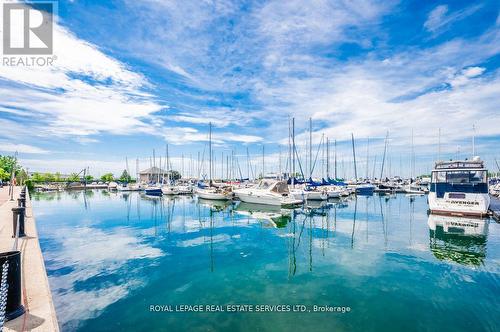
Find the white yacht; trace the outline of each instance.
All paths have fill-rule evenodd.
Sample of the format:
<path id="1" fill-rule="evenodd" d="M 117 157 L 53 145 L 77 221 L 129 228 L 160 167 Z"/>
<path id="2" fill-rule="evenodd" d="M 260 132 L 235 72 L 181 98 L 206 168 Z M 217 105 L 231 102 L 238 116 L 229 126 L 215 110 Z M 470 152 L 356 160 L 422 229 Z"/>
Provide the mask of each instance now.
<path id="1" fill-rule="evenodd" d="M 468 216 L 483 217 L 487 216 L 490 203 L 490 197 L 488 191 L 488 173 L 483 161 L 474 156 L 473 160 L 441 161 L 437 162 L 432 172 L 430 190 L 428 198 L 430 212 L 436 214 L 445 214 L 459 216 Z"/>
<path id="2" fill-rule="evenodd" d="M 281 181 L 270 179 L 263 179 L 256 185 L 254 187 L 237 189 L 234 192 L 237 198 L 239 198 L 242 202 L 278 206 L 292 206 L 301 204 L 303 200 L 294 198 L 290 193 L 287 183 L 285 181 Z"/>

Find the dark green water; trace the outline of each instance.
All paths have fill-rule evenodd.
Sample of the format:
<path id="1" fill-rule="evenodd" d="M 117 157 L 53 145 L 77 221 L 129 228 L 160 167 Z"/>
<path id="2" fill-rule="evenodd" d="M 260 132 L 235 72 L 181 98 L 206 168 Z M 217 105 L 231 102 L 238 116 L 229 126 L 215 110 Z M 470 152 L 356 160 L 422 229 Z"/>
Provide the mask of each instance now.
<path id="1" fill-rule="evenodd" d="M 438 331 L 500 331 L 500 225 L 491 220 L 478 221 L 427 217 L 427 197 L 362 197 L 330 202 L 327 206 L 289 211 L 244 204 L 219 206 L 190 197 L 164 198 L 148 198 L 138 193 L 125 194 L 91 191 L 84 192 L 34 194 L 34 211 L 58 319 L 63 331 Z M 226 312 L 176 312 L 176 307 L 182 305 L 220 305 Z M 254 312 L 227 312 L 229 304 L 248 304 L 253 306 Z M 286 305 L 283 312 L 255 312 L 262 305 Z M 314 312 L 314 305 L 344 307 L 344 312 Z M 172 312 L 151 310 L 152 305 L 171 306 Z"/>

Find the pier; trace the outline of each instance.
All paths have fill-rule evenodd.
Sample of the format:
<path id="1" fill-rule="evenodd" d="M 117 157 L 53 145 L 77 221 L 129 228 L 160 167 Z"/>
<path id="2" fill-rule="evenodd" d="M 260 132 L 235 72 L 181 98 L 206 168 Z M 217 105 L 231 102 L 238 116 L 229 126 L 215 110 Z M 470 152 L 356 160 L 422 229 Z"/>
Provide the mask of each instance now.
<path id="1" fill-rule="evenodd" d="M 490 206 L 489 210 L 490 209 L 492 217 L 498 222 L 500 222 L 500 199 L 494 196 L 491 196 L 490 194 L 491 199 Z"/>
<path id="2" fill-rule="evenodd" d="M 21 252 L 22 288 L 22 304 L 26 310 L 24 314 L 12 320 L 5 323 L 3 331 L 59 331 L 58 323 L 53 303 L 43 258 L 39 243 L 35 219 L 29 197 L 29 193 L 26 193 L 25 236 L 18 239 L 18 248 Z M 4 252 L 11 251 L 15 241 L 12 237 L 13 231 L 13 221 L 12 208 L 17 207 L 21 187 L 14 187 L 13 200 L 10 200 L 9 187 L 0 188 L 0 252 Z"/>

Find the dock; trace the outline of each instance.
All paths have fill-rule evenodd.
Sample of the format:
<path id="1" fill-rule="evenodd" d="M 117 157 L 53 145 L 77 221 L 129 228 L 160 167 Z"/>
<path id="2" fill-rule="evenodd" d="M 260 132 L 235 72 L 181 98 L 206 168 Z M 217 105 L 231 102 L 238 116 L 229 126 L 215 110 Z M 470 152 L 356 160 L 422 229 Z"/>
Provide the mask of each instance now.
<path id="1" fill-rule="evenodd" d="M 494 196 L 489 196 L 491 197 L 490 208 L 489 207 L 492 217 L 498 222 L 500 222 L 500 198 L 498 198 Z"/>
<path id="2" fill-rule="evenodd" d="M 28 193 L 27 192 L 26 197 L 25 237 L 20 238 L 18 242 L 18 248 L 21 252 L 22 280 L 22 301 L 26 311 L 23 315 L 5 323 L 3 331 L 7 332 L 14 331 L 59 331 L 59 328 L 48 280 L 43 257 L 39 243 L 35 219 Z M 21 190 L 21 187 L 14 187 L 13 201 L 10 200 L 9 191 L 9 187 L 5 186 L 0 189 L 0 252 L 4 252 L 12 250 L 14 243 L 12 236 L 13 232 L 13 218 L 11 209 L 17 206 L 17 199 Z"/>

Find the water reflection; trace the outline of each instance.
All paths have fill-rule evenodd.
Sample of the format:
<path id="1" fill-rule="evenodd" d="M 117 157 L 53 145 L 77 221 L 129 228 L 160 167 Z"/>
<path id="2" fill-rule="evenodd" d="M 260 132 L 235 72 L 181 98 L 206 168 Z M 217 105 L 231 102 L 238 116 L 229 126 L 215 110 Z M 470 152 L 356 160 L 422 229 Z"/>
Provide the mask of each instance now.
<path id="1" fill-rule="evenodd" d="M 232 322 L 233 331 L 238 329 L 237 317 L 203 316 L 148 316 L 143 306 L 151 302 L 174 304 L 225 303 L 236 301 L 243 303 L 308 303 L 313 300 L 328 303 L 332 301 L 360 307 L 365 314 L 358 321 L 375 321 L 380 316 L 365 308 L 374 301 L 385 301 L 392 295 L 395 304 L 401 302 L 402 294 L 416 298 L 415 303 L 427 301 L 426 289 L 415 292 L 415 281 L 423 275 L 430 280 L 427 286 L 434 297 L 449 299 L 449 286 L 442 279 L 443 274 L 466 275 L 473 280 L 475 271 L 496 271 L 500 255 L 500 224 L 434 216 L 428 217 L 426 197 L 409 197 L 398 195 L 352 197 L 308 204 L 292 210 L 269 206 L 237 202 L 201 200 L 191 196 L 169 197 L 147 196 L 138 192 L 116 193 L 96 190 L 91 193 L 34 193 L 34 209 L 58 317 L 64 330 L 99 330 L 99 322 L 106 321 L 111 329 L 119 330 L 142 321 L 168 323 L 180 328 L 188 319 L 194 323 L 203 318 L 208 325 L 211 320 L 223 319 Z M 410 320 L 414 314 L 409 312 L 401 315 Z M 367 330 L 353 322 L 357 330 Z M 412 308 L 411 303 L 397 308 Z M 455 286 L 458 293 L 463 285 Z M 373 294 L 383 294 L 383 299 Z M 266 326 L 257 325 L 262 331 Z"/>
<path id="2" fill-rule="evenodd" d="M 267 205 L 239 202 L 234 211 L 238 214 L 244 216 L 248 217 L 250 219 L 256 219 L 262 221 L 267 221 L 273 227 L 278 228 L 282 228 L 286 227 L 287 223 L 291 221 L 293 217 L 291 217 L 293 210 L 287 209 L 281 209 L 280 207 Z"/>
<path id="3" fill-rule="evenodd" d="M 487 253 L 488 220 L 434 215 L 430 214 L 428 219 L 430 243 L 430 248 L 435 257 L 441 260 L 452 261 L 460 264 L 478 266 L 483 264 Z"/>

